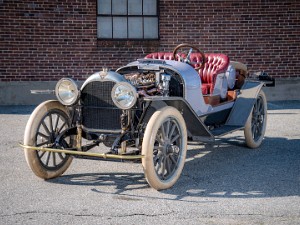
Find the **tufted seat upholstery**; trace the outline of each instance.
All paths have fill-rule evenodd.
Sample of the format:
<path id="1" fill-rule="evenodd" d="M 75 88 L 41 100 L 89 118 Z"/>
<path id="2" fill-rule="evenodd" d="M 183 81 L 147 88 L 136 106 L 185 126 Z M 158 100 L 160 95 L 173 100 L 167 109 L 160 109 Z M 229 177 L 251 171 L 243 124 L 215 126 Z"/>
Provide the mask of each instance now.
<path id="1" fill-rule="evenodd" d="M 198 72 L 201 78 L 202 84 L 202 92 L 204 95 L 213 93 L 214 87 L 216 80 L 217 75 L 221 73 L 225 73 L 229 65 L 229 58 L 227 55 L 214 53 L 208 53 L 210 54 L 205 54 L 207 60 L 204 66 L 204 68 L 200 69 Z M 200 62 L 196 60 L 199 54 L 195 53 L 193 53 L 197 55 L 195 56 L 191 55 L 191 60 L 195 62 Z"/>
<path id="2" fill-rule="evenodd" d="M 205 54 L 206 58 L 206 62 L 203 68 L 198 71 L 200 77 L 202 82 L 202 94 L 205 95 L 212 94 L 214 89 L 216 78 L 219 73 L 225 73 L 229 64 L 229 58 L 227 55 L 214 53 L 207 53 Z M 174 58 L 172 53 L 162 52 L 158 52 L 156 53 L 152 53 L 147 55 L 145 58 L 159 59 L 168 60 L 174 60 Z M 197 63 L 197 62 L 201 62 L 201 54 L 197 53 L 192 53 L 190 57 L 191 61 Z M 198 64 L 193 64 L 195 68 L 201 66 Z"/>
<path id="3" fill-rule="evenodd" d="M 152 53 L 148 54 L 145 58 L 153 59 L 166 60 L 174 60 L 173 53 L 165 52 L 155 52 L 157 53 Z"/>

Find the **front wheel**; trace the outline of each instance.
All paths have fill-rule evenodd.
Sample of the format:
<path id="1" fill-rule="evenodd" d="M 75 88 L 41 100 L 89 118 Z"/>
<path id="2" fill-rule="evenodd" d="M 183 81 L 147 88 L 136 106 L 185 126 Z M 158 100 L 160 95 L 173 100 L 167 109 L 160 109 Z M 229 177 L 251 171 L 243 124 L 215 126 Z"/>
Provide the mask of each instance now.
<path id="1" fill-rule="evenodd" d="M 249 148 L 258 148 L 261 144 L 263 140 L 266 128 L 267 118 L 267 102 L 266 97 L 263 91 L 261 90 L 257 97 L 256 101 L 249 116 L 244 129 L 244 132 L 246 144 Z"/>
<path id="2" fill-rule="evenodd" d="M 59 146 L 54 145 L 55 138 L 65 130 L 70 127 L 70 119 L 65 107 L 57 101 L 50 100 L 39 105 L 32 113 L 26 126 L 24 138 L 24 145 L 31 146 L 54 148 L 70 148 L 73 144 L 73 140 L 70 136 L 60 141 Z M 27 163 L 33 172 L 39 177 L 44 179 L 48 179 L 60 176 L 63 173 L 67 170 L 72 161 L 72 156 L 62 153 L 48 152 L 28 149 L 24 148 Z"/>
<path id="3" fill-rule="evenodd" d="M 178 110 L 172 107 L 167 106 L 155 112 L 151 117 L 147 125 L 144 136 L 142 146 L 142 153 L 144 156 L 142 163 L 146 179 L 150 186 L 157 190 L 167 189 L 173 186 L 178 179 L 182 171 L 185 162 L 187 146 L 187 134 L 185 122 L 182 116 Z"/>

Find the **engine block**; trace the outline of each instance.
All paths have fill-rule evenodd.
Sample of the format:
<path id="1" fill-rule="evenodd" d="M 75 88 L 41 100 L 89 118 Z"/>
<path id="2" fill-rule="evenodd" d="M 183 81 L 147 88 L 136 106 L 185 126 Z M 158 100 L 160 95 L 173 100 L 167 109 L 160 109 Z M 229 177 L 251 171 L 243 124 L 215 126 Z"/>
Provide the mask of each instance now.
<path id="1" fill-rule="evenodd" d="M 150 96 L 157 95 L 161 95 L 162 89 L 160 86 L 160 81 L 159 76 L 158 76 L 153 72 L 142 73 L 138 72 L 136 72 L 132 73 L 124 74 L 125 79 L 131 83 L 132 85 L 136 87 L 139 94 L 139 95 L 144 96 Z"/>
<path id="2" fill-rule="evenodd" d="M 134 72 L 136 73 L 132 73 L 126 74 L 124 76 L 126 80 L 127 80 L 133 85 L 137 87 L 141 86 L 145 86 L 152 85 L 156 83 L 156 75 L 154 73 L 150 73 L 144 74 L 145 73 Z"/>

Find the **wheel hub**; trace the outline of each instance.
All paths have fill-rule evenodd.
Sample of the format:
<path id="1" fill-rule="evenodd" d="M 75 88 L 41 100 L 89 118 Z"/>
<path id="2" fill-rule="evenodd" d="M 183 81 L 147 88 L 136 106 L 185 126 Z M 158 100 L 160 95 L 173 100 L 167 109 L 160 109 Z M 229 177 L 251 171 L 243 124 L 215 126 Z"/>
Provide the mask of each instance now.
<path id="1" fill-rule="evenodd" d="M 170 154 L 174 152 L 173 150 L 173 146 L 170 144 L 169 143 L 166 147 L 166 155 Z"/>
<path id="2" fill-rule="evenodd" d="M 58 133 L 56 132 L 51 132 L 51 134 L 49 135 L 50 141 L 50 143 L 54 143 L 56 139 L 56 138 L 58 135 Z"/>

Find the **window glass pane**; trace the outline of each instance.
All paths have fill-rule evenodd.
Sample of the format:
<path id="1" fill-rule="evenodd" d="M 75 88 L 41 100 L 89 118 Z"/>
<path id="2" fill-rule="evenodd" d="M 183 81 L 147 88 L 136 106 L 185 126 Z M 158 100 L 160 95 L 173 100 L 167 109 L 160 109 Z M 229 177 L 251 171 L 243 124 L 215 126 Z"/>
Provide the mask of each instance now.
<path id="1" fill-rule="evenodd" d="M 98 38 L 112 38 L 112 18 L 110 17 L 98 17 L 97 20 L 97 34 Z"/>
<path id="2" fill-rule="evenodd" d="M 145 17 L 144 20 L 144 38 L 147 39 L 147 38 L 152 39 L 157 39 L 158 37 L 158 18 L 149 17 Z"/>
<path id="3" fill-rule="evenodd" d="M 157 0 L 143 0 L 143 15 L 157 15 Z"/>
<path id="4" fill-rule="evenodd" d="M 112 14 L 115 15 L 127 15 L 127 0 L 112 0 Z"/>
<path id="5" fill-rule="evenodd" d="M 111 13 L 111 0 L 98 0 L 98 14 L 106 14 L 110 15 Z"/>
<path id="6" fill-rule="evenodd" d="M 142 39 L 143 37 L 143 18 L 141 17 L 130 17 L 132 18 L 128 18 L 128 38 L 133 38 Z"/>
<path id="7" fill-rule="evenodd" d="M 128 0 L 128 15 L 142 15 L 142 0 Z"/>
<path id="8" fill-rule="evenodd" d="M 113 20 L 113 38 L 127 38 L 127 17 L 114 17 Z"/>
<path id="9" fill-rule="evenodd" d="M 97 38 L 112 39 L 158 39 L 159 33 L 159 24 L 157 6 L 157 0 L 97 0 L 98 7 L 97 11 L 99 15 L 97 18 Z"/>

